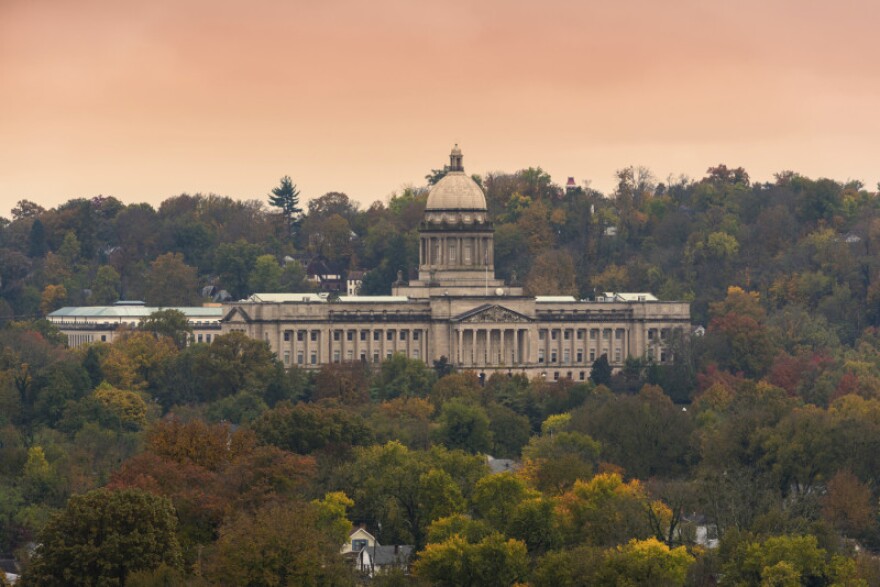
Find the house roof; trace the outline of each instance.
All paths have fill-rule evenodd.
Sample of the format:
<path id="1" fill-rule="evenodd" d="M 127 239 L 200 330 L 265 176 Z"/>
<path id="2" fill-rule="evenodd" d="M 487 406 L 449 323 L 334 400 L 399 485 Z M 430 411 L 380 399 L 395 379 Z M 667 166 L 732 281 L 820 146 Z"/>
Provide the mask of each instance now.
<path id="1" fill-rule="evenodd" d="M 403 565 L 407 564 L 411 558 L 414 548 L 412 545 L 393 545 L 383 546 L 375 545 L 377 546 L 367 548 L 372 559 L 372 563 L 376 566 Z"/>

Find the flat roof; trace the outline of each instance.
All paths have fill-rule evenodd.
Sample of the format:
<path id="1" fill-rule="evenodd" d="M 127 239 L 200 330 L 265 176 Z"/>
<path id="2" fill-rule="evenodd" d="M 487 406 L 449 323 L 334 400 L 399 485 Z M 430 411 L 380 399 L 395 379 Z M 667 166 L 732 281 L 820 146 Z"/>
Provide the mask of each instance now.
<path id="1" fill-rule="evenodd" d="M 245 302 L 268 303 L 293 303 L 297 302 L 318 303 L 329 303 L 328 294 L 324 293 L 303 292 L 301 293 L 256 293 L 247 298 Z M 378 295 L 376 296 L 339 296 L 338 301 L 342 303 L 401 303 L 409 301 L 408 296 Z"/>
<path id="2" fill-rule="evenodd" d="M 112 306 L 95 306 L 63 307 L 48 314 L 50 318 L 86 317 L 91 318 L 144 318 L 159 310 L 178 310 L 189 318 L 215 318 L 219 320 L 223 315 L 223 307 L 151 307 L 140 305 L 114 305 Z"/>

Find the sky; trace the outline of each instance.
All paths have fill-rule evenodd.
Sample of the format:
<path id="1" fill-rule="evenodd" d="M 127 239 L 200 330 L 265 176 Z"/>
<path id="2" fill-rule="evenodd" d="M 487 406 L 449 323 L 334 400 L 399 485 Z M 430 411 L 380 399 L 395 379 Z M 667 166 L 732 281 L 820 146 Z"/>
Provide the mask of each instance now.
<path id="1" fill-rule="evenodd" d="M 126 203 L 158 203 L 180 193 L 212 193 L 262 201 L 283 175 L 291 175 L 305 201 L 331 191 L 342 191 L 365 206 L 411 185 L 424 185 L 427 172 L 446 163 L 453 143 L 461 145 L 466 171 L 481 174 L 540 166 L 560 184 L 570 177 L 610 192 L 616 170 L 631 165 L 647 166 L 660 182 L 683 175 L 697 179 L 717 163 L 744 167 L 755 181 L 772 181 L 774 173 L 790 169 L 807 176 L 861 181 L 873 190 L 880 179 L 880 45 L 876 37 L 880 2 L 792 0 L 532 0 L 429 1 L 385 0 L 0 0 L 0 216 L 24 198 L 50 208 L 72 198 L 111 194 Z"/>

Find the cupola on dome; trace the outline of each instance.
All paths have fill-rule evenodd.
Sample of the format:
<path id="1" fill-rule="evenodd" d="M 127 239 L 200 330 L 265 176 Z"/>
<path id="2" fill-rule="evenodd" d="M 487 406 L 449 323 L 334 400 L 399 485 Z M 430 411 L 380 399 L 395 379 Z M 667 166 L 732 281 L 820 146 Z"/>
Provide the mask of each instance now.
<path id="1" fill-rule="evenodd" d="M 450 155 L 450 163 L 447 174 L 438 182 L 434 185 L 429 194 L 425 211 L 487 211 L 487 206 L 485 196 L 479 185 L 463 171 L 461 151 L 456 143 Z"/>

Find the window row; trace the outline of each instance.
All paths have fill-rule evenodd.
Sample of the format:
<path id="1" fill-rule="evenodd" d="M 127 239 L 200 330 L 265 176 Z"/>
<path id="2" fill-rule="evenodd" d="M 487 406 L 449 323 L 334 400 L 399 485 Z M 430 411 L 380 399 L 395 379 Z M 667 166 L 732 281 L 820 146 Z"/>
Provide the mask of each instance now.
<path id="1" fill-rule="evenodd" d="M 354 341 L 357 335 L 360 341 L 367 341 L 371 339 L 374 341 L 382 341 L 384 332 L 384 340 L 391 341 L 397 340 L 402 341 L 408 340 L 411 331 L 412 336 L 412 340 L 420 340 L 421 330 L 390 330 L 332 330 L 332 337 L 334 341 L 341 341 L 344 334 L 346 341 Z M 320 330 L 296 330 L 298 331 L 285 330 L 283 335 L 285 343 L 291 341 L 295 331 L 296 340 L 300 342 L 305 341 L 308 335 L 310 341 L 315 342 L 319 339 Z"/>
<path id="2" fill-rule="evenodd" d="M 308 363 L 306 363 L 306 354 L 302 351 L 296 352 L 296 364 L 301 366 L 306 364 L 311 365 L 319 365 L 319 357 L 316 351 L 311 352 L 308 356 Z M 334 350 L 332 363 L 340 363 L 342 360 L 342 353 L 338 350 Z M 284 351 L 283 356 L 284 365 L 291 365 L 291 351 Z M 353 362 L 355 359 L 354 351 L 348 350 L 345 355 L 345 362 Z M 379 363 L 382 355 L 377 351 L 373 351 L 371 357 L 372 363 Z M 416 360 L 420 360 L 420 350 L 414 349 L 407 357 Z M 368 352 L 361 351 L 358 356 L 358 360 L 362 362 L 368 362 Z M 394 353 L 391 351 L 386 351 L 384 359 L 391 359 Z"/>

